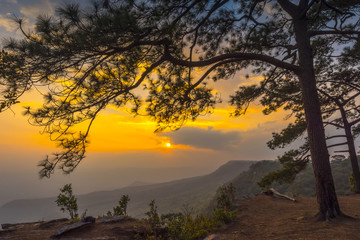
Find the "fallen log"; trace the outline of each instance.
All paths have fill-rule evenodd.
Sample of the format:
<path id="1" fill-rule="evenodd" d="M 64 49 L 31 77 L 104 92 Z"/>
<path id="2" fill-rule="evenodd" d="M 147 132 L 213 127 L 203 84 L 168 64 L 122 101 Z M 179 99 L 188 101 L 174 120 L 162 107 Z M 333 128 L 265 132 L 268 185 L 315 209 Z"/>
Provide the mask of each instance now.
<path id="1" fill-rule="evenodd" d="M 270 189 L 264 192 L 262 192 L 266 195 L 267 195 L 278 198 L 283 199 L 289 200 L 295 202 L 296 202 L 296 199 L 288 196 L 284 194 L 282 194 L 276 191 L 275 189 L 271 188 Z"/>

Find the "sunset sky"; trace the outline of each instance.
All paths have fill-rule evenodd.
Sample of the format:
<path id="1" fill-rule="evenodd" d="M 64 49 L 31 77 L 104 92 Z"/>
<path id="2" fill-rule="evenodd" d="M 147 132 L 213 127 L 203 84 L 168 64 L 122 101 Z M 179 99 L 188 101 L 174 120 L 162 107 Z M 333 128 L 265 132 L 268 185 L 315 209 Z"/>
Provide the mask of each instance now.
<path id="1" fill-rule="evenodd" d="M 87 192 L 102 189 L 112 189 L 126 185 L 126 181 L 119 184 L 107 175 L 118 169 L 139 168 L 179 168 L 179 175 L 174 177 L 186 177 L 210 172 L 230 160 L 252 160 L 275 159 L 282 151 L 270 151 L 266 146 L 266 142 L 271 139 L 271 133 L 278 131 L 287 125 L 284 112 L 279 112 L 266 117 L 262 114 L 260 105 L 255 103 L 250 107 L 246 116 L 237 118 L 229 118 L 231 110 L 227 104 L 220 104 L 212 115 L 200 117 L 197 122 L 188 122 L 179 131 L 154 134 L 156 124 L 145 117 L 138 117 L 134 118 L 126 112 L 109 107 L 96 119 L 90 134 L 90 144 L 86 158 L 71 176 L 64 176 L 59 173 L 50 179 L 38 180 L 36 163 L 45 156 L 57 150 L 47 135 L 40 135 L 41 129 L 30 125 L 25 117 L 21 114 L 23 106 L 29 105 L 34 106 L 41 104 L 41 99 L 36 92 L 30 92 L 21 99 L 22 103 L 12 109 L 0 114 L 0 205 L 14 198 L 53 196 L 64 183 L 72 182 L 77 193 Z M 18 37 L 19 33 L 16 29 L 16 25 L 12 23 L 10 17 L 14 15 L 26 18 L 30 29 L 38 14 L 53 14 L 56 6 L 63 1 L 57 0 L 1 0 L 0 5 L 0 35 L 2 39 L 10 37 Z M 253 83 L 260 80 L 260 76 L 250 76 L 249 80 L 244 77 L 246 70 L 232 79 L 218 82 L 214 87 L 220 92 L 225 103 L 228 95 L 232 93 L 239 85 Z M 83 4 L 88 1 L 82 0 Z"/>

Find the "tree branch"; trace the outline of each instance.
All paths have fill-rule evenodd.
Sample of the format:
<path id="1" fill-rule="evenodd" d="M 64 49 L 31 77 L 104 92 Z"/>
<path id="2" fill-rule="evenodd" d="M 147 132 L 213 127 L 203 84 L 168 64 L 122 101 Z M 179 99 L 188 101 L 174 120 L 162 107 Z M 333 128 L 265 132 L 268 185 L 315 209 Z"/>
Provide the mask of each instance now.
<path id="1" fill-rule="evenodd" d="M 164 56 L 165 60 L 177 65 L 188 67 L 201 67 L 208 66 L 215 63 L 226 60 L 231 59 L 239 61 L 237 62 L 248 60 L 262 61 L 273 65 L 277 67 L 282 68 L 298 73 L 300 72 L 300 68 L 296 65 L 291 64 L 277 59 L 273 57 L 265 55 L 253 53 L 230 53 L 217 56 L 206 60 L 198 61 L 188 61 L 180 59 L 173 57 L 167 50 Z"/>
<path id="2" fill-rule="evenodd" d="M 327 146 L 329 148 L 339 146 L 346 145 L 349 143 L 347 142 L 342 142 L 344 143 L 339 143 Z"/>
<path id="3" fill-rule="evenodd" d="M 324 122 L 324 124 L 328 124 L 339 128 L 344 128 L 344 126 L 330 122 Z"/>
<path id="4" fill-rule="evenodd" d="M 338 151 L 334 151 L 334 153 L 340 153 L 349 152 L 349 150 L 336 150 Z"/>
<path id="5" fill-rule="evenodd" d="M 309 1 L 305 0 L 307 1 L 303 1 L 302 0 L 300 4 L 303 2 L 303 6 L 302 7 L 303 9 L 300 15 L 301 15 L 301 16 L 306 14 L 313 5 L 315 2 L 319 2 L 321 0 L 312 0 L 308 5 L 307 2 Z"/>
<path id="6" fill-rule="evenodd" d="M 360 122 L 360 118 L 358 119 L 353 121 L 348 124 L 351 126 L 352 126 Z"/>
<path id="7" fill-rule="evenodd" d="M 298 8 L 299 7 L 290 1 L 288 0 L 279 0 L 277 1 L 280 5 L 287 13 L 293 17 L 297 12 Z"/>
<path id="8" fill-rule="evenodd" d="M 186 93 L 188 93 L 193 89 L 199 85 L 211 72 L 221 65 L 238 61 L 238 59 L 231 59 L 227 60 L 224 61 L 220 62 L 219 62 L 210 67 L 201 77 L 201 78 L 188 89 Z"/>
<path id="9" fill-rule="evenodd" d="M 321 30 L 317 31 L 308 31 L 309 38 L 310 37 L 321 35 L 355 35 L 360 35 L 360 31 L 350 30 L 345 31 L 333 30 L 324 30 L 320 31 Z"/>
<path id="10" fill-rule="evenodd" d="M 346 137 L 346 135 L 333 135 L 335 136 L 326 137 L 326 141 L 327 140 L 334 138 L 342 137 Z"/>
<path id="11" fill-rule="evenodd" d="M 132 86 L 127 89 L 127 91 L 129 91 L 138 87 L 143 81 L 148 74 L 152 72 L 152 70 L 159 66 L 161 64 L 165 61 L 164 57 L 161 57 L 158 61 L 154 63 L 144 71 L 138 81 Z"/>

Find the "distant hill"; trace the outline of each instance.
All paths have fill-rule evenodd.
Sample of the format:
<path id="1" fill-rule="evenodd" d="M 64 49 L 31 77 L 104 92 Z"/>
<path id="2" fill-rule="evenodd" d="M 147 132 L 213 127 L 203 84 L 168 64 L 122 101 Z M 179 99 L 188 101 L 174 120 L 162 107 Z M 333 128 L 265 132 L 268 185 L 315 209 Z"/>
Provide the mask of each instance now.
<path id="1" fill-rule="evenodd" d="M 250 166 L 248 170 L 241 173 L 231 181 L 234 185 L 236 189 L 236 195 L 238 199 L 252 197 L 260 192 L 261 190 L 257 183 L 264 175 L 270 172 L 281 168 L 281 164 L 276 161 L 267 161 L 259 161 Z M 292 184 L 281 184 L 275 183 L 271 186 L 278 191 L 292 196 L 315 196 L 315 181 L 311 163 L 309 163 L 305 170 L 299 173 Z M 333 174 L 336 192 L 340 195 L 345 195 L 351 193 L 350 189 L 349 178 L 352 171 L 351 164 L 349 159 L 344 159 L 340 160 L 335 160 L 331 161 L 332 174 Z"/>
<path id="2" fill-rule="evenodd" d="M 160 213 L 167 212 L 179 211 L 184 205 L 189 208 L 205 208 L 214 196 L 218 187 L 229 181 L 242 172 L 247 170 L 254 161 L 230 161 L 220 167 L 212 173 L 207 175 L 168 182 L 155 184 L 136 186 L 130 186 L 115 190 L 109 191 L 100 191 L 81 195 L 77 195 L 80 214 L 84 209 L 88 209 L 88 215 L 96 216 L 104 214 L 113 208 L 124 194 L 128 194 L 132 200 L 129 202 L 128 211 L 129 215 L 136 217 L 142 217 L 145 212 L 148 211 L 148 205 L 151 200 L 155 199 Z M 51 198 L 15 200 L 3 205 L 0 209 L 0 223 L 21 222 L 44 220 L 66 216 L 59 211 L 55 203 L 56 196 Z"/>

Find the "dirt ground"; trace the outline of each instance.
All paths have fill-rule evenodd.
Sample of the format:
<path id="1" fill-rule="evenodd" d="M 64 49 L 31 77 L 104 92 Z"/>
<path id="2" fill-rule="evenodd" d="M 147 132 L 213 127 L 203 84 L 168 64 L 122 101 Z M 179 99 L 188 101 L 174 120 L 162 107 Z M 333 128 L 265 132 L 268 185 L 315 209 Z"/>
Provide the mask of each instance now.
<path id="1" fill-rule="evenodd" d="M 355 195 L 347 196 L 340 196 L 339 200 L 342 211 L 355 219 L 340 218 L 333 222 L 316 222 L 314 217 L 317 212 L 316 198 L 297 198 L 297 202 L 293 202 L 286 200 L 278 199 L 263 195 L 260 195 L 251 199 L 239 201 L 236 219 L 233 223 L 222 228 L 215 232 L 216 240 L 255 240 L 259 239 L 274 240 L 298 239 L 307 240 L 318 240 L 329 239 L 333 240 L 360 239 L 360 196 Z M 142 221 L 130 218 L 124 220 L 116 223 L 100 223 L 90 224 L 79 229 L 66 233 L 60 238 L 50 238 L 59 228 L 66 225 L 66 221 L 62 221 L 46 223 L 34 223 L 24 224 L 18 229 L 11 231 L 0 231 L 0 239 L 31 240 L 65 239 L 70 240 L 96 239 L 97 240 L 116 240 L 134 239 L 136 234 L 144 232 L 145 226 Z"/>
<path id="2" fill-rule="evenodd" d="M 315 216 L 317 212 L 317 204 L 315 198 L 297 198 L 297 202 L 293 202 L 286 200 L 278 199 L 263 195 L 260 195 L 252 199 L 239 201 L 238 215 L 236 221 L 219 231 L 217 240 L 258 240 L 262 239 L 283 240 L 287 239 L 316 240 L 351 240 L 360 239 L 360 195 L 343 196 L 339 196 L 340 207 L 344 213 L 356 219 L 340 218 L 333 222 L 315 221 Z"/>

